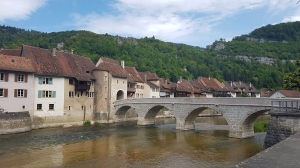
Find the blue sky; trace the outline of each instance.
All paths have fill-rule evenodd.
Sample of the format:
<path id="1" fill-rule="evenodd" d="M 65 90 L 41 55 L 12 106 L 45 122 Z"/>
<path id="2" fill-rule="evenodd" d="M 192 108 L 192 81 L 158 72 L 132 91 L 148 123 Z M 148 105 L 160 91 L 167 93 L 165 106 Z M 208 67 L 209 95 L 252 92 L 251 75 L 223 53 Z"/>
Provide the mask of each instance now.
<path id="1" fill-rule="evenodd" d="M 138 0 L 41 0 L 0 0 L 0 24 L 3 25 L 45 32 L 54 32 L 70 30 L 86 30 L 101 34 L 105 33 L 127 37 L 134 37 L 139 38 L 148 36 L 149 37 L 153 36 L 164 41 L 189 44 L 190 45 L 204 47 L 221 38 L 225 38 L 228 42 L 235 36 L 249 33 L 255 29 L 268 24 L 276 24 L 284 22 L 296 21 L 300 21 L 300 3 L 296 4 L 298 0 L 152 0 L 150 1 Z"/>

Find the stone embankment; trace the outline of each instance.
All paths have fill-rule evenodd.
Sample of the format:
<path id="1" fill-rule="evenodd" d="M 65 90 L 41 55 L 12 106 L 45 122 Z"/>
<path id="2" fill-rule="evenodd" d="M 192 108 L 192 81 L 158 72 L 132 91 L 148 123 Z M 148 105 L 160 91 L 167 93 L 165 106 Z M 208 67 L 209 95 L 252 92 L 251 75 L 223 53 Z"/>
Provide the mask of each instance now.
<path id="1" fill-rule="evenodd" d="M 6 113 L 1 112 L 0 115 L 0 134 L 8 134 L 24 132 L 31 131 L 32 129 L 32 124 L 29 112 L 8 112 L 10 113 L 4 112 Z"/>

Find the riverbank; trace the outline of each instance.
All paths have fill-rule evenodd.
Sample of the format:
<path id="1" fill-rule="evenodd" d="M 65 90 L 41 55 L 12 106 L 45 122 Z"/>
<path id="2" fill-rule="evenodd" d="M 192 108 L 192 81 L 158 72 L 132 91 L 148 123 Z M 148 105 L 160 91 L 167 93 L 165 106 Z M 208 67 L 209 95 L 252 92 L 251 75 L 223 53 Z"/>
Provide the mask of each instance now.
<path id="1" fill-rule="evenodd" d="M 300 150 L 300 133 L 298 133 L 294 135 L 261 152 L 237 165 L 236 166 L 236 167 L 241 168 L 249 168 L 258 167 L 262 168 L 279 167 L 284 167 L 293 168 L 300 167 L 300 154 L 299 156 Z"/>

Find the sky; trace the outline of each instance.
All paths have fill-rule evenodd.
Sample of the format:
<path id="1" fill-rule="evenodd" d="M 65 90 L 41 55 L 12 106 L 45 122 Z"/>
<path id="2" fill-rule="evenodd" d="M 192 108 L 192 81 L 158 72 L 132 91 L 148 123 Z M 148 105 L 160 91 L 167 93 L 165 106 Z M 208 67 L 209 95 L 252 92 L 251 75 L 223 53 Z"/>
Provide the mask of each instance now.
<path id="1" fill-rule="evenodd" d="M 269 24 L 277 24 L 285 22 L 300 21 L 300 3 L 297 4 L 298 0 L 149 0 L 151 1 L 143 0 L 0 0 L 0 25 L 11 26 L 28 30 L 34 30 L 44 32 L 55 32 L 71 30 L 85 30 L 100 34 L 105 34 L 118 35 L 124 37 L 133 37 L 138 38 L 149 37 L 153 37 L 167 42 L 182 43 L 194 46 L 206 47 L 208 45 L 221 38 L 230 41 L 233 37 L 249 33 L 256 29 Z"/>

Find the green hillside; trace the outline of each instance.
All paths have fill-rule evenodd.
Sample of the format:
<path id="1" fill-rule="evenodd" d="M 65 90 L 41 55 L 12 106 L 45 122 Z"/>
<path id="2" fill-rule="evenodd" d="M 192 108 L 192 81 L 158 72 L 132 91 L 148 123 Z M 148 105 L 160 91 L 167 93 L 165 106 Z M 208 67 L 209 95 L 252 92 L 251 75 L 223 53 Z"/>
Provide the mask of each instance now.
<path id="1" fill-rule="evenodd" d="M 71 31 L 51 33 L 45 33 L 36 31 L 20 29 L 7 26 L 0 26 L 0 48 L 11 49 L 21 48 L 22 44 L 45 48 L 51 48 L 56 47 L 59 42 L 65 44 L 58 48 L 65 51 L 70 51 L 73 49 L 75 54 L 90 57 L 95 63 L 102 56 L 112 58 L 118 60 L 125 60 L 125 65 L 136 67 L 138 71 L 149 71 L 157 73 L 161 77 L 168 78 L 173 81 L 177 81 L 181 75 L 184 79 L 193 79 L 199 76 L 214 77 L 220 80 L 252 82 L 258 88 L 268 88 L 277 89 L 282 88 L 283 76 L 284 74 L 295 70 L 295 65 L 289 60 L 295 60 L 300 58 L 300 51 L 298 38 L 288 38 L 287 31 L 278 31 L 282 29 L 273 28 L 279 25 L 271 26 L 269 25 L 255 30 L 248 35 L 237 37 L 232 42 L 216 41 L 209 50 L 203 48 L 191 46 L 183 44 L 168 43 L 151 37 L 147 37 L 139 39 L 131 38 L 127 38 L 105 34 L 96 34 L 86 31 Z M 265 39 L 264 42 L 255 41 L 254 38 L 259 39 L 268 37 L 269 33 L 266 34 L 258 32 L 269 32 L 268 29 L 273 29 L 281 33 L 280 40 Z M 289 23 L 292 25 L 298 25 L 299 22 Z M 187 73 L 182 69 L 185 65 L 187 69 Z M 296 28 L 297 26 L 293 26 L 296 32 L 300 32 Z M 289 26 L 281 26 L 284 30 Z M 217 46 L 223 46 L 221 49 L 217 49 Z"/>

